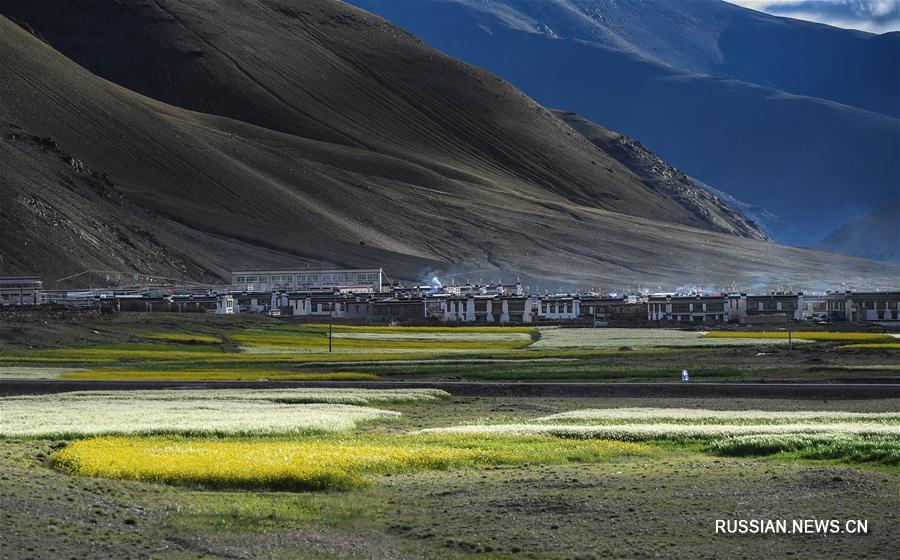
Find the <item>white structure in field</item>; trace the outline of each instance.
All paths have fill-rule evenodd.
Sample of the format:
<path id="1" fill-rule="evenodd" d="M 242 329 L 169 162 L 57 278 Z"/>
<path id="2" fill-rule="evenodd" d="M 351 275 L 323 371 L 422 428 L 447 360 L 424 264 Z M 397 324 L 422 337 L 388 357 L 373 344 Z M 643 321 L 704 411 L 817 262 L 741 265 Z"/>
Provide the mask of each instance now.
<path id="1" fill-rule="evenodd" d="M 241 270 L 232 272 L 232 288 L 238 291 L 251 292 L 261 292 L 284 291 L 290 292 L 305 291 L 336 291 L 348 293 L 373 293 L 382 292 L 386 282 L 383 269 L 312 270 L 307 268 L 298 270 Z"/>

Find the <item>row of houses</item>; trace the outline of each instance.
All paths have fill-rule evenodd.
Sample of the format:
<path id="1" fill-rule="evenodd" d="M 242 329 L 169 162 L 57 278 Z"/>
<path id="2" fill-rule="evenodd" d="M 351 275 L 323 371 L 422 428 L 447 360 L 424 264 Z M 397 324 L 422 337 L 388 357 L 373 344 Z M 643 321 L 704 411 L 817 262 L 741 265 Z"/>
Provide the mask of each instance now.
<path id="1" fill-rule="evenodd" d="M 575 294 L 527 295 L 520 284 L 446 285 L 437 283 L 407 286 L 392 285 L 382 269 L 324 270 L 234 271 L 231 286 L 191 294 L 173 287 L 72 292 L 44 291 L 40 279 L 33 277 L 0 278 L 0 306 L 57 304 L 72 307 L 93 307 L 107 311 L 206 312 L 222 314 L 257 313 L 300 318 L 332 318 L 360 322 L 527 324 L 546 322 L 562 322 L 601 325 L 655 325 L 784 323 L 788 321 L 869 322 L 900 322 L 900 292 L 838 292 L 823 294 L 788 293 L 752 294 L 741 293 L 680 295 L 671 293 L 614 297 Z"/>
<path id="2" fill-rule="evenodd" d="M 646 297 L 609 297 L 578 295 L 521 296 L 432 293 L 420 297 L 408 296 L 289 292 L 271 293 L 231 293 L 216 297 L 216 313 L 229 314 L 247 312 L 296 317 L 331 318 L 363 322 L 437 322 L 449 324 L 528 324 L 544 322 L 572 322 L 595 325 L 698 324 L 765 324 L 793 321 L 867 322 L 900 322 L 900 292 L 849 292 L 820 295 L 792 294 L 747 295 L 743 294 L 681 296 L 663 293 Z"/>
<path id="3" fill-rule="evenodd" d="M 764 323 L 794 321 L 865 322 L 885 322 L 900 321 L 900 292 L 855 292 L 848 291 L 826 294 L 778 293 L 759 295 L 738 294 L 685 296 L 667 295 L 651 296 L 648 300 L 648 320 L 659 322 L 688 323 Z"/>

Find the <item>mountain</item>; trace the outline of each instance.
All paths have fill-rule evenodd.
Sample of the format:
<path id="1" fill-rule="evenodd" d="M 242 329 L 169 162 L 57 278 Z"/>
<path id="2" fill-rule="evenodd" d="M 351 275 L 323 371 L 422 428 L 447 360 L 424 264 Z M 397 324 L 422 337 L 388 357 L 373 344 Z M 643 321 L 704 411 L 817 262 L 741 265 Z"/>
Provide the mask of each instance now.
<path id="1" fill-rule="evenodd" d="M 897 63 L 899 34 L 878 36 L 767 15 L 722 2 L 642 2 L 638 0 L 517 2 L 512 0 L 454 0 L 430 2 L 356 0 L 352 3 L 385 17 L 450 55 L 494 72 L 545 105 L 568 110 L 641 142 L 659 156 L 687 174 L 771 213 L 792 226 L 775 237 L 775 241 L 812 246 L 842 222 L 877 209 L 896 196 L 900 177 L 900 131 Z"/>
<path id="2" fill-rule="evenodd" d="M 5 240 L 0 255 L 0 270 L 41 271 L 49 281 L 83 269 L 151 271 L 169 276 L 185 273 L 194 278 L 209 280 L 212 275 L 183 250 L 191 245 L 176 225 L 164 223 L 129 202 L 105 174 L 98 172 L 63 150 L 51 139 L 32 135 L 17 126 L 7 124 L 0 134 L 0 229 Z"/>
<path id="3" fill-rule="evenodd" d="M 879 287 L 895 281 L 899 267 L 787 247 L 721 232 L 725 220 L 730 231 L 753 231 L 750 225 L 720 213 L 696 211 L 708 201 L 673 198 L 571 128 L 557 116 L 496 77 L 447 57 L 378 17 L 338 2 L 239 2 L 196 4 L 157 1 L 109 3 L 74 1 L 0 3 L 4 13 L 15 7 L 18 23 L 0 17 L 0 121 L 5 129 L 4 168 L 19 171 L 0 176 L 9 204 L 1 206 L 3 272 L 72 272 L 101 266 L 117 270 L 222 278 L 230 268 L 261 266 L 384 266 L 395 277 L 418 280 L 424 272 L 464 268 L 509 272 L 564 284 L 681 284 L 687 278 L 722 284 L 763 285 L 848 282 Z M 69 44 L 74 61 L 50 45 Z M 28 209 L 28 199 L 45 203 L 39 212 Z"/>
<path id="4" fill-rule="evenodd" d="M 436 2 L 421 2 L 411 14 L 409 3 L 395 0 L 356 0 L 351 2 L 374 12 L 388 14 L 414 32 L 433 27 L 464 26 L 473 23 L 490 32 L 501 26 L 557 40 L 572 40 L 627 52 L 684 72 L 702 74 L 725 74 L 740 80 L 774 88 L 788 93 L 819 98 L 900 118 L 900 77 L 896 70 L 900 65 L 900 32 L 878 35 L 766 14 L 718 0 L 662 1 L 630 0 L 442 0 L 449 8 L 435 7 Z M 412 23 L 420 14 L 436 16 Z"/>
<path id="5" fill-rule="evenodd" d="M 259 14 L 250 2 L 212 8 L 200 3 L 129 2 L 120 3 L 43 1 L 0 4 L 5 13 L 11 13 L 62 52 L 97 75 L 148 97 L 192 111 L 227 117 L 297 137 L 380 153 L 422 168 L 412 175 L 427 171 L 450 179 L 478 183 L 485 179 L 514 179 L 533 191 L 549 192 L 565 201 L 645 217 L 716 229 L 693 209 L 687 209 L 648 188 L 611 158 L 572 133 L 549 113 L 491 75 L 468 68 L 421 45 L 398 30 L 363 13 L 333 6 L 325 14 L 321 3 L 272 2 Z M 413 83 L 408 76 L 420 74 L 430 83 Z M 448 103 L 457 103 L 458 111 L 445 111 Z M 452 158 L 451 168 L 442 162 Z"/>
<path id="6" fill-rule="evenodd" d="M 764 240 L 769 239 L 755 224 L 744 220 L 741 213 L 707 187 L 703 186 L 665 162 L 655 154 L 646 149 L 640 142 L 609 130 L 574 113 L 562 111 L 554 111 L 559 117 L 595 145 L 632 171 L 647 185 L 664 195 L 679 202 L 683 207 L 696 209 L 703 221 L 714 224 L 721 230 L 740 236 Z"/>
<path id="7" fill-rule="evenodd" d="M 853 220 L 841 226 L 824 238 L 820 245 L 822 249 L 848 255 L 900 264 L 900 197 L 877 211 Z"/>

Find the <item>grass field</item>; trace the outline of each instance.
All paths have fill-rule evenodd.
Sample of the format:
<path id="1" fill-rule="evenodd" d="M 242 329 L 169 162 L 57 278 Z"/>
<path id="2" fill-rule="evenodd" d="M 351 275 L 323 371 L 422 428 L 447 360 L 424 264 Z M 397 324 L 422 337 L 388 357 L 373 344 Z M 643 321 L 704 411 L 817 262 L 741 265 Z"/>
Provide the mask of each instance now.
<path id="1" fill-rule="evenodd" d="M 709 450 L 717 455 L 736 456 L 777 456 L 783 460 L 794 457 L 802 459 L 829 460 L 847 463 L 874 463 L 900 468 L 900 442 L 897 437 L 865 437 L 842 435 L 798 434 L 786 435 L 776 435 L 766 434 L 734 437 L 713 442 Z"/>
<path id="2" fill-rule="evenodd" d="M 870 350 L 900 350 L 900 343 L 896 342 L 886 342 L 884 343 L 861 343 L 842 345 L 837 348 L 841 349 Z"/>
<path id="3" fill-rule="evenodd" d="M 205 380 L 228 381 L 254 381 L 263 379 L 271 381 L 371 381 L 380 379 L 377 375 L 359 372 L 342 372 L 338 371 L 325 373 L 244 368 L 226 369 L 139 369 L 109 368 L 108 369 L 72 370 L 60 369 L 60 373 L 52 377 L 63 379 L 100 380 L 169 380 L 188 381 Z M 25 367 L 18 370 L 23 371 Z"/>
<path id="4" fill-rule="evenodd" d="M 681 442 L 695 440 L 710 440 L 735 436 L 768 435 L 819 434 L 829 436 L 886 436 L 900 441 L 900 426 L 874 422 L 830 423 L 808 423 L 753 424 L 700 424 L 666 423 L 600 424 L 506 423 L 495 424 L 489 423 L 427 429 L 420 433 L 437 434 L 499 436 L 550 436 L 581 439 L 604 439 L 639 442 L 665 440 Z"/>
<path id="5" fill-rule="evenodd" d="M 0 380 L 5 379 L 55 379 L 70 374 L 80 373 L 86 370 L 78 368 L 55 367 L 5 366 L 0 368 Z"/>
<path id="6" fill-rule="evenodd" d="M 364 422 L 398 420 L 400 413 L 360 405 L 417 401 L 432 401 L 448 396 L 440 391 L 407 389 L 387 390 L 319 389 L 273 390 L 236 390 L 186 390 L 148 391 L 144 392 L 124 391 L 79 392 L 37 396 L 0 398 L 0 437 L 26 437 L 59 438 L 104 434 L 167 434 L 222 435 L 302 434 L 348 430 Z"/>
<path id="7" fill-rule="evenodd" d="M 688 348 L 705 347 L 777 344 L 787 343 L 786 338 L 783 343 L 779 337 L 765 336 L 729 337 L 709 336 L 717 333 L 705 333 L 701 331 L 687 331 L 668 329 L 627 329 L 623 328 L 605 329 L 582 328 L 578 329 L 560 328 L 541 329 L 541 338 L 532 347 L 536 349 L 589 348 L 617 348 L 621 347 L 642 348 L 663 348 L 684 347 Z M 745 334 L 758 334 L 763 335 L 779 333 L 735 333 L 740 335 Z"/>
<path id="8" fill-rule="evenodd" d="M 154 333 L 142 335 L 142 338 L 165 342 L 171 342 L 193 344 L 220 344 L 224 341 L 218 337 L 207 335 L 183 333 Z"/>
<path id="9" fill-rule="evenodd" d="M 895 342 L 875 342 L 891 336 L 877 333 L 796 333 L 794 348 L 788 351 L 784 332 L 711 332 L 664 329 L 635 329 L 500 327 L 386 327 L 334 325 L 331 340 L 327 325 L 301 325 L 259 316 L 224 317 L 207 315 L 123 314 L 91 322 L 34 327 L 0 326 L 0 379 L 153 380 L 332 381 L 393 380 L 576 381 L 677 381 L 681 369 L 688 369 L 694 381 L 726 381 L 792 379 L 833 380 L 896 375 L 898 364 L 889 353 Z M 849 342 L 866 346 L 842 349 Z"/>
<path id="10" fill-rule="evenodd" d="M 783 331 L 765 332 L 712 331 L 705 334 L 703 338 L 716 339 L 758 339 L 786 340 L 790 337 L 797 340 L 808 340 L 822 342 L 889 342 L 897 340 L 889 334 L 848 332 L 813 332 L 795 331 L 790 333 Z"/>
<path id="11" fill-rule="evenodd" d="M 464 329 L 416 327 L 349 327 L 337 326 L 331 337 L 332 349 L 336 348 L 340 351 L 364 351 L 372 353 L 415 350 L 427 352 L 446 351 L 499 351 L 525 348 L 532 344 L 532 337 L 537 329 L 509 328 L 501 327 L 471 331 Z M 329 327 L 325 325 L 304 325 L 279 329 L 248 330 L 229 338 L 242 347 L 303 350 L 321 352 L 329 349 Z"/>
<path id="12" fill-rule="evenodd" d="M 795 410 L 787 411 L 753 410 L 713 410 L 694 408 L 667 408 L 616 408 L 575 410 L 538 418 L 535 420 L 547 422 L 576 422 L 591 421 L 599 423 L 672 422 L 699 424 L 741 423 L 746 424 L 768 424 L 789 423 L 797 421 L 823 423 L 846 422 L 886 422 L 900 425 L 900 412 L 862 413 L 864 412 Z"/>

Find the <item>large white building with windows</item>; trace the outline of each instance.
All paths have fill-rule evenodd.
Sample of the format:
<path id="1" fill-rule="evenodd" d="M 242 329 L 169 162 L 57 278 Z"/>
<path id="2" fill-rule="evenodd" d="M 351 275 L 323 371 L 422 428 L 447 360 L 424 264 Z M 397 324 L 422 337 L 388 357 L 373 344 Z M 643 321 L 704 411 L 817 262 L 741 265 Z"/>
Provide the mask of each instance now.
<path id="1" fill-rule="evenodd" d="M 232 272 L 232 288 L 237 291 L 258 292 L 285 291 L 291 292 L 304 291 L 334 291 L 348 293 L 373 293 L 382 292 L 387 280 L 382 269 L 360 269 L 326 270 L 300 269 L 298 270 L 242 270 Z"/>
<path id="2" fill-rule="evenodd" d="M 38 305 L 47 303 L 47 299 L 46 295 L 43 291 L 43 283 L 38 277 L 0 277 L 0 306 L 9 305 Z"/>

